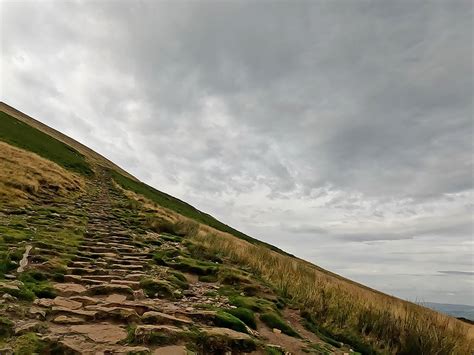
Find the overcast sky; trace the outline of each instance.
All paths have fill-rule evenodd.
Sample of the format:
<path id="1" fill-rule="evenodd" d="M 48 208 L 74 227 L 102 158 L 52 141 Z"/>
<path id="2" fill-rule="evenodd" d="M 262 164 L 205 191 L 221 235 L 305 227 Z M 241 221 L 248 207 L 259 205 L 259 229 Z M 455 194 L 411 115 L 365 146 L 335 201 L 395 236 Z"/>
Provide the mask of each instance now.
<path id="1" fill-rule="evenodd" d="M 330 270 L 383 291 L 410 300 L 474 304 L 473 235 L 473 10 L 471 1 L 314 1 L 166 1 L 1 1 L 1 99 L 7 103 L 90 146 L 152 186 L 183 199 L 240 230 Z"/>

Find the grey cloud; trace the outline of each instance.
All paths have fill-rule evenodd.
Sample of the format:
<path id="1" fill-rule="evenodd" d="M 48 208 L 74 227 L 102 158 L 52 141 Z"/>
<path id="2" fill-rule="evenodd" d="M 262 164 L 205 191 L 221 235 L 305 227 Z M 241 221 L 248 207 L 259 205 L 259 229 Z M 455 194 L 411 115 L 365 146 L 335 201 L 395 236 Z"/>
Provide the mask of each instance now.
<path id="1" fill-rule="evenodd" d="M 156 2 L 152 1 L 76 2 L 2 2 L 1 13 L 2 99 L 91 146 L 150 184 L 190 202 L 238 228 L 273 243 L 294 247 L 293 237 L 304 238 L 305 245 L 294 253 L 298 254 L 312 248 L 311 235 L 320 245 L 333 243 L 343 249 L 347 241 L 368 248 L 392 242 L 410 244 L 427 237 L 470 243 L 472 232 L 472 206 L 466 202 L 472 194 L 472 129 L 473 97 L 472 42 L 473 9 L 470 1 L 437 2 L 404 0 L 388 2 L 358 1 L 234 2 Z M 328 267 L 343 267 L 333 260 Z M 380 279 L 367 277 L 370 282 L 380 283 Z M 442 268 L 452 268 L 449 259 Z"/>

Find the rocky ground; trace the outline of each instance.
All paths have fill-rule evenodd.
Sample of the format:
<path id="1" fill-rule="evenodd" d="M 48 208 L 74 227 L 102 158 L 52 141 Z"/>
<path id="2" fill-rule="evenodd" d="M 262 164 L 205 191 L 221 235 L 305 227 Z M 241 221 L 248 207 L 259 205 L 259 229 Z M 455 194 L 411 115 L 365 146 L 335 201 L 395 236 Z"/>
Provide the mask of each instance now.
<path id="1" fill-rule="evenodd" d="M 94 181 L 88 185 L 86 193 L 71 200 L 59 200 L 50 195 L 34 201 L 26 208 L 3 206 L 0 215 L 1 249 L 5 266 L 0 284 L 0 354 L 30 354 L 34 353 L 77 354 L 296 354 L 304 353 L 325 354 L 347 354 L 352 351 L 335 343 L 329 344 L 305 328 L 298 311 L 290 307 L 289 301 L 280 297 L 267 285 L 249 272 L 217 256 L 208 255 L 194 245 L 186 236 L 156 231 L 148 227 L 150 213 L 125 197 L 104 172 L 100 172 Z"/>

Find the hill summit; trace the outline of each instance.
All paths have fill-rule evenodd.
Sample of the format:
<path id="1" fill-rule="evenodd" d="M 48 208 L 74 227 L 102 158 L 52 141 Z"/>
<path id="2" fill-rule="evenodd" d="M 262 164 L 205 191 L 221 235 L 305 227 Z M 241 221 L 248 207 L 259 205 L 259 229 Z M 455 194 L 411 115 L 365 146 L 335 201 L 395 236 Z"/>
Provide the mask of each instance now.
<path id="1" fill-rule="evenodd" d="M 11 107 L 1 102 L 0 111 L 0 354 L 358 354 L 470 354 L 473 350 L 472 326 L 456 319 L 387 295 L 334 274 L 247 235 L 182 201 L 147 185 L 91 149 Z"/>

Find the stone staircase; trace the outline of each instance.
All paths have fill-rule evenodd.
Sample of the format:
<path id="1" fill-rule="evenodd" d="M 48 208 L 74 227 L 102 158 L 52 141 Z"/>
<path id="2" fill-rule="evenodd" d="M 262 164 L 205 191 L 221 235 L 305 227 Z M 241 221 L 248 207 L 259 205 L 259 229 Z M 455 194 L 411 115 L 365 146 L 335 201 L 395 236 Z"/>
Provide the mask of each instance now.
<path id="1" fill-rule="evenodd" d="M 250 335 L 223 328 L 213 327 L 207 318 L 212 317 L 212 312 L 203 312 L 198 318 L 192 309 L 185 310 L 165 300 L 147 298 L 139 282 L 150 269 L 151 249 L 135 240 L 132 231 L 126 229 L 113 215 L 112 196 L 114 192 L 104 178 L 98 180 L 96 197 L 89 200 L 85 206 L 88 212 L 87 231 L 74 257 L 68 265 L 64 280 L 53 285 L 58 296 L 53 299 L 37 298 L 31 311 L 48 326 L 43 339 L 56 345 L 60 353 L 76 354 L 193 354 L 184 347 L 192 331 L 224 339 L 229 349 L 235 346 L 240 346 L 251 339 Z M 26 321 L 22 326 L 26 329 L 34 327 L 37 322 Z"/>

